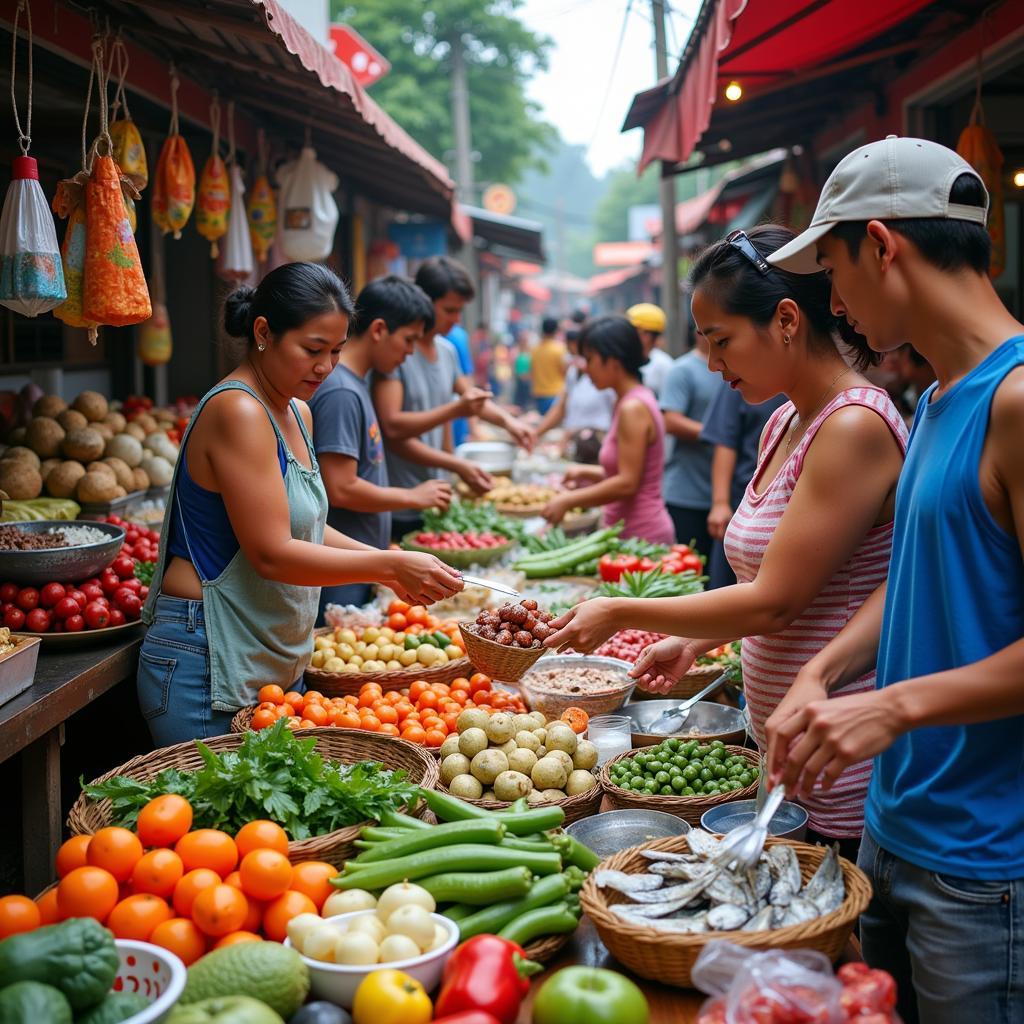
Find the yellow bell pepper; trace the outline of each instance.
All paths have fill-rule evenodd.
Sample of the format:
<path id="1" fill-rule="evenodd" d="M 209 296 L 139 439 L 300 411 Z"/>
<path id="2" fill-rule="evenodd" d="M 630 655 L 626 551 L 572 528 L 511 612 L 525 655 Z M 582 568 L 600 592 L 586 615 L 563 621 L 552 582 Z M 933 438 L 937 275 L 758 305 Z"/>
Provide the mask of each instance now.
<path id="1" fill-rule="evenodd" d="M 433 1008 L 431 1001 L 419 981 L 400 971 L 392 969 L 375 970 L 363 980 L 356 991 L 353 1004 L 353 1014 L 354 1024 L 428 1024 L 432 1017 Z"/>

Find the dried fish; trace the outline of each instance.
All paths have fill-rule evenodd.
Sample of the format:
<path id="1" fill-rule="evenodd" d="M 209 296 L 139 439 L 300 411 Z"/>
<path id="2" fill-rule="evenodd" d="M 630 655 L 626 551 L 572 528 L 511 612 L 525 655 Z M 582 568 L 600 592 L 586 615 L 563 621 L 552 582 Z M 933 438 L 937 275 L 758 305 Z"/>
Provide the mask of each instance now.
<path id="1" fill-rule="evenodd" d="M 775 912 L 773 916 L 773 927 L 783 927 L 797 924 L 816 919 L 820 914 L 814 903 L 800 897 L 796 897 L 787 906 L 774 908 Z"/>
<path id="2" fill-rule="evenodd" d="M 767 898 L 772 888 L 773 880 L 767 860 L 762 858 L 754 871 L 753 889 L 757 900 L 763 900 Z"/>
<path id="3" fill-rule="evenodd" d="M 635 902 L 645 904 L 656 903 L 663 900 L 670 902 L 683 901 L 686 905 L 703 894 L 713 880 L 713 872 L 682 885 L 672 886 L 659 891 L 630 893 L 631 897 Z"/>
<path id="4" fill-rule="evenodd" d="M 841 869 L 835 849 L 830 847 L 814 875 L 800 894 L 815 905 L 822 916 L 838 908 L 845 897 L 845 888 Z"/>
<path id="5" fill-rule="evenodd" d="M 718 849 L 720 841 L 707 832 L 701 829 L 692 829 L 685 835 L 692 852 L 701 858 L 708 859 L 713 857 Z"/>
<path id="6" fill-rule="evenodd" d="M 640 855 L 652 861 L 675 861 L 689 863 L 696 863 L 699 859 L 695 853 L 676 853 L 660 850 L 641 850 Z"/>
<path id="7" fill-rule="evenodd" d="M 773 879 L 777 883 L 781 882 L 785 885 L 794 893 L 798 892 L 802 886 L 802 880 L 800 871 L 799 862 L 792 847 L 785 844 L 777 844 L 768 849 L 764 856 Z"/>
<path id="8" fill-rule="evenodd" d="M 610 888 L 628 895 L 632 893 L 646 892 L 660 888 L 663 884 L 663 878 L 658 874 L 630 874 L 625 872 L 606 869 L 595 872 L 594 877 L 595 884 L 602 888 Z"/>
<path id="9" fill-rule="evenodd" d="M 669 878 L 679 878 L 690 881 L 702 876 L 713 870 L 714 866 L 704 861 L 690 863 L 662 862 L 655 862 L 650 865 L 651 872 Z"/>
<path id="10" fill-rule="evenodd" d="M 769 906 L 762 909 L 743 925 L 741 930 L 746 931 L 763 931 L 768 930 L 773 927 L 773 908 Z"/>
<path id="11" fill-rule="evenodd" d="M 672 932 L 688 934 L 701 933 L 709 930 L 709 926 L 706 913 L 702 913 L 685 917 L 673 917 L 656 920 L 650 923 L 651 928 L 658 931 Z"/>
<path id="12" fill-rule="evenodd" d="M 610 908 L 612 912 L 628 919 L 648 919 L 664 917 L 684 909 L 690 901 L 686 900 L 675 900 L 657 904 L 616 904 Z"/>
<path id="13" fill-rule="evenodd" d="M 707 924 L 709 929 L 727 931 L 738 929 L 752 917 L 746 908 L 733 904 L 724 903 L 719 905 L 707 913 Z"/>

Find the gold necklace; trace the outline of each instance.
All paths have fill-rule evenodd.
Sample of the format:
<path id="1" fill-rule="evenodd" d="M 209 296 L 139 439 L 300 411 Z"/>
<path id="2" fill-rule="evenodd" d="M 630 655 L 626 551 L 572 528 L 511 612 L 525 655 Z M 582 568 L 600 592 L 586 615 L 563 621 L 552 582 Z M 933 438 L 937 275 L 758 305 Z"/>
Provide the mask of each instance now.
<path id="1" fill-rule="evenodd" d="M 809 418 L 811 422 L 824 405 L 827 398 L 835 385 L 851 368 L 847 366 L 834 378 L 825 391 L 814 410 Z M 794 429 L 800 421 L 799 416 L 790 428 L 789 433 L 789 438 L 785 447 L 785 457 L 788 458 L 792 446 L 796 437 Z"/>

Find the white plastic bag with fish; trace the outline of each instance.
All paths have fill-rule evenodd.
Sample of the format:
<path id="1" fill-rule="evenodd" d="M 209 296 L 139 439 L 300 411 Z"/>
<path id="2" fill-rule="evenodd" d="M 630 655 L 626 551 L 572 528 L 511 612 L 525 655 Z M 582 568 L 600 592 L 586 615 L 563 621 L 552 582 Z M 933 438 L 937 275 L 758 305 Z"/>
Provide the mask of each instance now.
<path id="1" fill-rule="evenodd" d="M 229 170 L 231 190 L 228 227 L 225 238 L 221 246 L 217 269 L 218 276 L 229 281 L 247 281 L 255 272 L 255 263 L 245 204 L 245 187 L 241 169 L 237 163 L 232 163 Z"/>
<path id="2" fill-rule="evenodd" d="M 280 246 L 283 252 L 289 259 L 299 261 L 316 261 L 325 259 L 332 251 L 339 213 L 333 194 L 339 185 L 337 176 L 317 160 L 315 150 L 308 146 L 302 149 L 299 159 L 278 169 L 277 176 L 281 186 L 278 207 L 278 227 Z"/>

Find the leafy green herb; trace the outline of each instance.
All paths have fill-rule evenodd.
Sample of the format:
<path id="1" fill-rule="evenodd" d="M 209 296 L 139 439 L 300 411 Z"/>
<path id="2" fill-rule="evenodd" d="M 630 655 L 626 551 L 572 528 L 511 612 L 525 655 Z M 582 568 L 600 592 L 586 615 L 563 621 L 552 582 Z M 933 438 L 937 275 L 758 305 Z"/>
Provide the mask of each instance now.
<path id="1" fill-rule="evenodd" d="M 595 592 L 596 596 L 643 598 L 654 598 L 683 596 L 703 591 L 707 577 L 697 575 L 691 570 L 676 574 L 664 572 L 658 568 L 647 572 L 625 572 L 618 582 L 603 582 Z"/>
<path id="2" fill-rule="evenodd" d="M 449 531 L 454 532 L 489 532 L 522 542 L 525 534 L 522 522 L 501 515 L 492 502 L 472 503 L 454 499 L 446 512 L 441 512 L 435 509 L 426 510 L 423 515 L 424 531 L 438 533 Z"/>
<path id="3" fill-rule="evenodd" d="M 282 719 L 269 729 L 247 733 L 238 749 L 217 754 L 200 741 L 195 741 L 205 766 L 192 773 L 168 768 L 146 783 L 119 775 L 104 783 L 81 786 L 90 799 L 110 799 L 115 824 L 133 828 L 141 808 L 154 797 L 171 792 L 185 797 L 193 806 L 195 828 L 218 828 L 233 834 L 250 820 L 268 818 L 281 824 L 293 839 L 304 839 L 368 820 L 378 820 L 385 810 L 398 809 L 415 802 L 417 787 L 408 781 L 405 772 L 385 770 L 380 763 L 365 761 L 347 766 L 326 760 L 315 752 L 315 739 L 296 737 Z"/>
<path id="4" fill-rule="evenodd" d="M 724 670 L 727 681 L 742 686 L 741 647 L 741 641 L 736 640 L 727 645 L 725 650 L 712 656 L 713 652 L 697 657 L 697 665 L 713 665 Z"/>
<path id="5" fill-rule="evenodd" d="M 134 576 L 139 579 L 143 585 L 148 587 L 152 585 L 152 581 L 157 563 L 154 561 L 139 561 L 135 561 Z"/>

